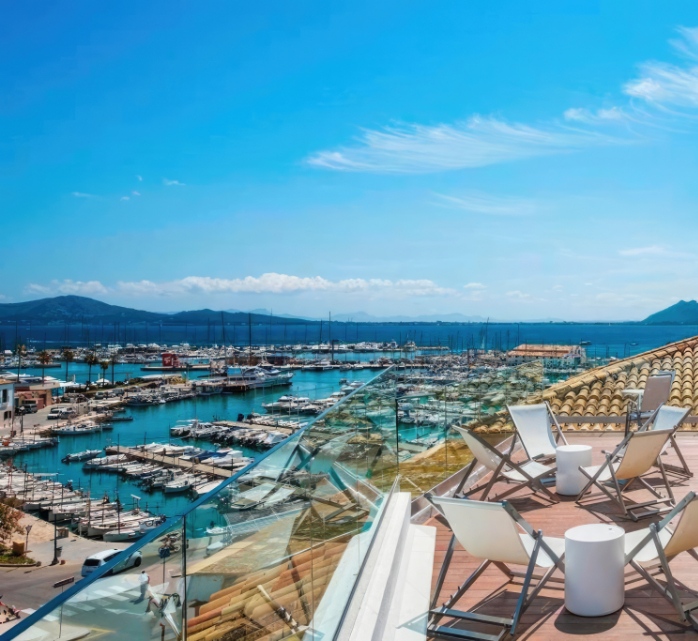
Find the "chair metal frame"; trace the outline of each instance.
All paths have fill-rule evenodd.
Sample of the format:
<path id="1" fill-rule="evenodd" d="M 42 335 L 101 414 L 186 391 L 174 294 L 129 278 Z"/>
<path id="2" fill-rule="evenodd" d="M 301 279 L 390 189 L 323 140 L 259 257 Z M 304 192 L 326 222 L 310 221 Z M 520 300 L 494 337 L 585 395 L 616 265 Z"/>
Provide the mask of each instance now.
<path id="1" fill-rule="evenodd" d="M 515 418 L 516 408 L 513 413 L 511 408 L 545 406 L 548 415 L 550 419 L 550 424 L 548 425 L 549 435 L 551 435 L 554 444 L 558 444 L 561 440 L 564 445 L 567 445 L 568 443 L 559 423 L 551 409 L 549 404 L 546 400 L 544 403 L 532 405 L 511 406 L 507 405 L 507 410 L 514 424 L 519 440 L 520 440 L 527 455 L 531 460 L 542 461 L 555 459 L 555 454 L 532 454 L 526 444 L 522 431 Z"/>
<path id="2" fill-rule="evenodd" d="M 669 565 L 674 556 L 668 558 L 664 550 L 667 544 L 662 543 L 659 536 L 660 532 L 668 527 L 671 521 L 683 512 L 689 504 L 698 498 L 695 492 L 689 492 L 661 522 L 650 524 L 648 534 L 625 556 L 625 563 L 630 564 L 633 569 L 665 598 L 672 603 L 683 622 L 690 623 L 694 629 L 698 631 L 698 620 L 692 611 L 698 608 L 698 599 L 684 604 Z M 636 555 L 651 541 L 654 545 L 658 556 L 655 560 L 644 567 L 634 560 Z M 666 585 L 662 585 L 653 575 L 662 572 L 664 574 Z M 685 549 L 694 559 L 698 560 L 698 555 L 694 549 Z"/>
<path id="3" fill-rule="evenodd" d="M 520 490 L 530 488 L 536 495 L 540 490 L 547 499 L 554 503 L 560 502 L 558 498 L 547 488 L 541 483 L 542 479 L 553 475 L 557 468 L 548 466 L 548 470 L 541 474 L 534 476 L 526 471 L 525 467 L 535 462 L 529 460 L 522 463 L 515 463 L 511 457 L 515 449 L 517 434 L 513 436 L 511 446 L 507 452 L 502 452 L 475 433 L 465 428 L 454 426 L 467 443 L 466 434 L 498 459 L 498 464 L 495 469 L 490 468 L 473 453 L 473 459 L 467 467 L 464 475 L 458 486 L 459 498 L 467 498 L 484 489 L 480 500 L 486 500 L 495 483 L 500 480 L 510 483 L 515 483 L 514 487 L 507 490 L 494 498 L 499 501 Z M 492 470 L 491 478 L 486 482 L 462 492 L 462 488 L 466 485 L 468 479 L 475 470 L 479 463 Z M 514 471 L 522 475 L 527 480 L 517 483 L 504 475 L 505 471 Z"/>
<path id="4" fill-rule="evenodd" d="M 452 559 L 457 537 L 452 535 L 432 596 L 428 629 L 430 634 L 437 637 L 472 639 L 480 641 L 499 641 L 509 634 L 514 637 L 522 614 L 548 581 L 564 582 L 564 579 L 551 577 L 557 568 L 564 572 L 564 564 L 563 557 L 559 557 L 546 542 L 541 530 L 535 530 L 507 501 L 498 502 L 515 523 L 535 540 L 525 572 L 514 570 L 506 563 L 485 559 L 469 577 L 461 584 L 442 606 L 437 607 L 437 601 Z M 487 615 L 472 611 L 457 610 L 452 607 L 475 582 L 490 565 L 494 565 L 511 581 L 518 577 L 523 579 L 513 616 L 509 617 L 500 617 Z M 439 620 L 445 616 L 471 622 L 502 627 L 501 633 L 494 635 L 437 625 Z M 542 549 L 554 563 L 541 575 L 535 572 L 537 557 Z M 444 497 L 435 497 L 427 491 L 425 498 L 446 518 L 439 508 L 438 499 Z M 531 584 L 533 580 L 538 581 L 531 590 Z M 457 499 L 467 501 L 470 499 Z"/>
<path id="5" fill-rule="evenodd" d="M 641 474 L 631 478 L 618 478 L 617 471 L 621 468 L 622 462 L 627 453 L 628 446 L 633 439 L 642 438 L 651 434 L 665 433 L 667 442 L 672 430 L 655 430 L 642 432 L 632 432 L 622 440 L 620 444 L 611 453 L 602 451 L 605 456 L 605 461 L 592 476 L 586 470 L 584 466 L 579 466 L 579 471 L 589 480 L 577 497 L 576 503 L 581 504 L 585 494 L 595 485 L 608 497 L 622 508 L 624 516 L 636 521 L 642 518 L 672 510 L 671 506 L 660 509 L 647 509 L 662 503 L 674 504 L 675 500 L 660 455 L 660 451 L 655 462 L 660 471 L 668 497 L 664 497 L 642 478 L 651 468 Z M 657 498 L 651 500 L 629 506 L 624 501 L 624 493 L 638 481 Z M 609 471 L 612 484 L 615 494 L 606 487 L 608 480 L 600 481 L 599 478 L 605 470 Z M 642 514 L 634 514 L 639 510 L 643 510 Z"/>
<path id="6" fill-rule="evenodd" d="M 663 404 L 653 412 L 646 422 L 637 431 L 650 431 L 655 428 L 657 418 L 665 407 L 674 410 L 684 409 L 683 415 L 673 428 L 673 432 L 669 438 L 670 443 L 678 457 L 680 461 L 681 465 L 665 464 L 664 467 L 666 472 L 671 473 L 683 478 L 690 478 L 694 476 L 689 468 L 676 440 L 676 434 L 690 412 L 692 408 L 677 408 Z M 665 447 L 662 453 L 666 451 L 667 447 Z"/>
<path id="7" fill-rule="evenodd" d="M 659 370 L 655 374 L 650 376 L 647 381 L 640 397 L 634 399 L 629 401 L 625 428 L 626 436 L 630 429 L 630 424 L 632 420 L 636 420 L 639 429 L 643 420 L 650 418 L 662 405 L 668 401 L 671 392 L 671 388 L 674 382 L 676 374 L 675 370 Z M 646 398 L 647 384 L 652 378 L 661 378 L 664 377 L 670 377 L 669 392 L 664 400 L 659 403 L 657 407 L 653 408 L 645 409 L 643 407 Z M 634 405 L 634 410 L 630 407 Z"/>

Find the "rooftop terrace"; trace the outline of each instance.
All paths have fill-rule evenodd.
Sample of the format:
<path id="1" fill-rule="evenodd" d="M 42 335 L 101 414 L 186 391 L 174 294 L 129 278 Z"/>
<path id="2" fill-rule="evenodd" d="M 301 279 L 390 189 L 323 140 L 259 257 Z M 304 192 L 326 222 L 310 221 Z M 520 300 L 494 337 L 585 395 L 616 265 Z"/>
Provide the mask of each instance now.
<path id="1" fill-rule="evenodd" d="M 621 610 L 608 616 L 588 618 L 576 616 L 565 610 L 563 584 L 548 583 L 523 614 L 517 633 L 518 639 L 571 639 L 583 637 L 607 640 L 631 638 L 674 639 L 698 639 L 698 633 L 681 623 L 672 605 L 655 591 L 628 566 L 626 570 L 625 605 Z M 601 493 L 594 494 L 595 500 L 585 501 L 583 508 L 575 503 L 575 497 L 560 497 L 560 503 L 553 505 L 527 491 L 509 497 L 509 501 L 533 527 L 548 536 L 563 537 L 566 530 L 574 526 L 591 523 L 615 523 L 628 532 L 644 528 L 659 518 L 641 520 L 637 523 L 623 518 L 620 509 Z M 497 569 L 488 568 L 472 589 L 468 591 L 454 607 L 460 610 L 477 609 L 480 613 L 508 617 L 514 608 L 517 594 Z M 444 602 L 480 563 L 457 546 L 438 600 L 439 605 Z M 594 465 L 603 462 L 602 448 L 610 452 L 620 440 L 621 434 L 567 434 L 570 444 L 592 445 Z M 441 515 L 429 518 L 425 524 L 437 527 L 437 540 L 432 581 L 434 587 L 452 533 Z M 698 590 L 698 562 L 684 552 L 671 565 L 675 578 L 694 590 Z M 698 470 L 698 434 L 679 434 L 678 442 L 691 470 Z M 671 476 L 673 491 L 678 501 L 691 490 L 698 491 L 698 478 L 680 481 Z M 651 497 L 647 490 L 630 491 L 628 497 L 637 503 Z M 497 493 L 510 486 L 496 484 L 489 500 L 495 500 Z M 665 461 L 672 464 L 678 460 L 670 449 Z M 440 624 L 449 626 L 449 619 L 443 618 Z M 481 631 L 492 634 L 492 626 Z"/>

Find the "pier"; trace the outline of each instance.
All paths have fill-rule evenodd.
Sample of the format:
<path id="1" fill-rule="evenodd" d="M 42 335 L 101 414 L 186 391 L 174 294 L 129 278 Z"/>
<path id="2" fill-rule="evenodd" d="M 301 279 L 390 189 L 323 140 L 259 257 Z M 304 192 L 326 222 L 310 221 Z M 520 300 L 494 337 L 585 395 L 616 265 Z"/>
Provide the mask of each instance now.
<path id="1" fill-rule="evenodd" d="M 165 455 L 156 454 L 136 448 L 116 445 L 107 447 L 105 451 L 108 455 L 115 454 L 124 454 L 135 460 L 147 461 L 181 469 L 191 472 L 196 472 L 209 475 L 213 475 L 222 478 L 228 478 L 236 472 L 203 463 L 195 463 L 191 461 L 183 461 L 176 457 Z"/>

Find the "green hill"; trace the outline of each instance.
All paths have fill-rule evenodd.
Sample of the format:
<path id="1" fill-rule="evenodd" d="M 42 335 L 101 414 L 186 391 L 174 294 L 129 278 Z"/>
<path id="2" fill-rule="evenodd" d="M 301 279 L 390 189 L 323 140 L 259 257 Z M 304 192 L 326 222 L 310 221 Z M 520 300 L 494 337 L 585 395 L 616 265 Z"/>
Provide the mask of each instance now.
<path id="1" fill-rule="evenodd" d="M 698 325 L 698 304 L 695 300 L 687 301 L 682 300 L 677 303 L 646 318 L 642 324 L 660 325 L 664 324 L 681 325 Z"/>
<path id="2" fill-rule="evenodd" d="M 247 323 L 250 316 L 253 324 L 283 323 L 290 324 L 314 324 L 320 321 L 308 321 L 300 318 L 272 317 L 268 314 L 239 312 L 221 312 L 208 309 L 168 313 L 151 312 L 113 305 L 82 296 L 67 295 L 17 303 L 8 303 L 0 304 L 0 321 L 14 321 L 51 323 L 56 322 L 74 322 L 119 323 L 123 324 L 138 323 L 187 324 L 195 325 L 220 324 L 222 317 L 226 323 Z"/>

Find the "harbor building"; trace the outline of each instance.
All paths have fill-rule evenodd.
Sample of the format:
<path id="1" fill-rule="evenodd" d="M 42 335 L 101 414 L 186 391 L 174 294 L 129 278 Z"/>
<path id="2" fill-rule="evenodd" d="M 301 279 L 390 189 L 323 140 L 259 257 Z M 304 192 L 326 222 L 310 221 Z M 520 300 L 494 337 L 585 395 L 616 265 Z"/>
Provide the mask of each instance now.
<path id="1" fill-rule="evenodd" d="M 542 361 L 544 365 L 554 367 L 583 365 L 586 361 L 586 353 L 583 347 L 575 345 L 522 344 L 506 353 L 506 363 L 509 365 L 517 365 L 533 361 Z"/>
<path id="2" fill-rule="evenodd" d="M 14 383 L 5 379 L 0 379 L 0 428 L 4 429 L 11 427 L 14 414 Z"/>

